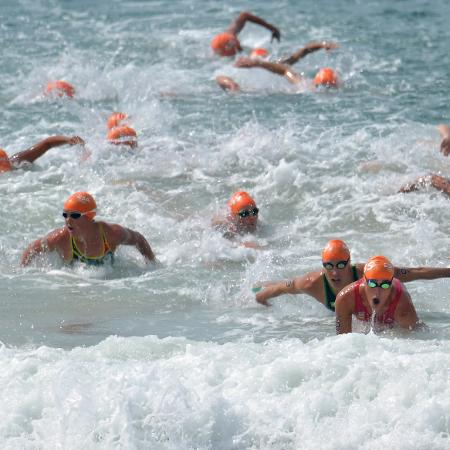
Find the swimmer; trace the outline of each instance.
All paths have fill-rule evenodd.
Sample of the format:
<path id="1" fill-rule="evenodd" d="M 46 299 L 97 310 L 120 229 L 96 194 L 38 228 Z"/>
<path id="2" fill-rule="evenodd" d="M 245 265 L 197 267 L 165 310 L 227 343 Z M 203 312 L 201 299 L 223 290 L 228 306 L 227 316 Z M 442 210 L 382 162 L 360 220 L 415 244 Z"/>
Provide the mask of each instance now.
<path id="1" fill-rule="evenodd" d="M 419 177 L 414 181 L 406 184 L 400 188 L 399 193 L 407 193 L 419 190 L 422 187 L 432 187 L 445 194 L 450 197 L 450 180 L 436 174 L 431 174 Z"/>
<path id="2" fill-rule="evenodd" d="M 36 256 L 42 255 L 53 251 L 57 252 L 66 263 L 78 261 L 91 265 L 100 265 L 107 261 L 113 262 L 114 252 L 119 245 L 133 245 L 142 255 L 147 263 L 155 262 L 155 256 L 148 242 L 140 233 L 116 224 L 94 220 L 97 206 L 93 197 L 88 192 L 76 192 L 69 197 L 64 204 L 63 215 L 65 222 L 65 226 L 52 231 L 42 238 L 38 239 L 29 245 L 22 254 L 21 265 L 26 266 L 30 264 Z"/>
<path id="3" fill-rule="evenodd" d="M 20 152 L 8 157 L 4 150 L 0 149 L 0 172 L 5 172 L 17 169 L 23 165 L 29 163 L 33 163 L 35 160 L 43 155 L 52 148 L 63 145 L 80 145 L 84 147 L 85 143 L 83 139 L 77 136 L 62 136 L 58 135 L 49 137 L 39 142 L 26 150 Z"/>
<path id="4" fill-rule="evenodd" d="M 110 129 L 107 135 L 108 142 L 114 145 L 123 145 L 131 147 L 129 148 L 134 148 L 138 146 L 137 138 L 137 134 L 135 130 L 131 127 L 126 125 L 122 125 Z"/>
<path id="5" fill-rule="evenodd" d="M 228 209 L 228 213 L 226 217 L 216 217 L 212 219 L 212 226 L 217 230 L 223 233 L 223 236 L 228 239 L 234 239 L 239 235 L 252 234 L 256 232 L 258 221 L 259 210 L 256 205 L 255 201 L 246 191 L 239 191 L 234 193 L 227 203 Z M 243 243 L 244 247 L 256 248 L 260 248 L 258 245 L 250 242 Z"/>
<path id="6" fill-rule="evenodd" d="M 75 94 L 75 90 L 73 86 L 69 83 L 65 81 L 61 80 L 57 80 L 48 83 L 44 92 L 45 96 L 62 97 L 67 96 L 65 97 L 73 98 Z"/>
<path id="7" fill-rule="evenodd" d="M 450 129 L 449 125 L 441 124 L 437 127 L 438 129 L 442 140 L 440 146 L 440 151 L 445 157 L 449 156 L 450 152 Z"/>
<path id="8" fill-rule="evenodd" d="M 445 194 L 450 197 L 450 180 L 440 175 L 434 174 L 429 174 L 418 178 L 412 182 L 410 182 L 401 187 L 398 192 L 403 193 L 407 193 L 419 190 L 422 187 L 432 187 Z M 440 151 L 446 158 L 450 153 L 450 126 L 443 124 L 437 126 L 441 138 Z"/>
<path id="9" fill-rule="evenodd" d="M 107 128 L 110 130 L 119 126 L 124 125 L 128 125 L 124 122 L 128 119 L 128 115 L 124 113 L 120 112 L 114 112 L 108 117 L 107 122 Z"/>
<path id="10" fill-rule="evenodd" d="M 338 77 L 333 69 L 329 68 L 321 68 L 312 81 L 307 79 L 293 70 L 291 66 L 286 64 L 275 62 L 271 62 L 259 59 L 245 57 L 241 57 L 235 62 L 235 67 L 242 68 L 261 68 L 284 77 L 288 82 L 294 85 L 299 85 L 301 82 L 307 86 L 312 83 L 316 88 L 321 86 L 337 88 L 340 83 Z"/>
<path id="11" fill-rule="evenodd" d="M 364 265 L 363 277 L 340 291 L 336 299 L 336 334 L 352 333 L 352 316 L 361 321 L 370 322 L 373 312 L 375 316 L 375 326 L 391 327 L 396 324 L 405 329 L 411 330 L 419 326 L 419 320 L 410 296 L 408 292 L 400 280 L 395 277 L 395 269 L 389 260 L 383 256 L 374 256 Z"/>
<path id="12" fill-rule="evenodd" d="M 237 18 L 232 22 L 226 31 L 215 36 L 211 42 L 211 47 L 214 53 L 220 56 L 233 56 L 243 50 L 237 36 L 244 27 L 247 22 L 251 22 L 262 26 L 271 31 L 272 35 L 271 40 L 275 39 L 280 40 L 280 33 L 278 29 L 261 18 L 248 12 L 241 12 Z"/>
<path id="13" fill-rule="evenodd" d="M 307 80 L 299 74 L 294 71 L 290 66 L 294 64 L 309 54 L 324 48 L 328 51 L 339 47 L 337 43 L 324 41 L 321 42 L 310 42 L 305 46 L 298 50 L 288 57 L 283 58 L 276 62 L 270 62 L 261 58 L 249 57 L 241 57 L 235 62 L 235 67 L 242 68 L 261 68 L 281 76 L 285 77 L 288 82 L 292 84 L 297 85 L 303 82 L 308 85 Z M 313 86 L 338 87 L 339 82 L 336 73 L 330 68 L 321 68 L 312 81 Z M 229 77 L 225 76 L 217 76 L 216 81 L 221 88 L 227 91 L 236 92 L 241 90 L 239 85 Z"/>
<path id="14" fill-rule="evenodd" d="M 328 242 L 322 252 L 322 262 L 323 268 L 284 282 L 270 282 L 254 288 L 256 295 L 256 301 L 266 306 L 270 306 L 269 299 L 285 294 L 306 294 L 323 304 L 329 311 L 334 311 L 336 296 L 344 287 L 360 279 L 363 274 L 364 264 L 351 264 L 350 252 L 346 244 L 341 240 L 336 239 Z M 394 268 L 395 277 L 404 282 L 423 279 L 427 280 L 450 277 L 450 268 L 428 268 L 424 267 L 414 268 Z"/>

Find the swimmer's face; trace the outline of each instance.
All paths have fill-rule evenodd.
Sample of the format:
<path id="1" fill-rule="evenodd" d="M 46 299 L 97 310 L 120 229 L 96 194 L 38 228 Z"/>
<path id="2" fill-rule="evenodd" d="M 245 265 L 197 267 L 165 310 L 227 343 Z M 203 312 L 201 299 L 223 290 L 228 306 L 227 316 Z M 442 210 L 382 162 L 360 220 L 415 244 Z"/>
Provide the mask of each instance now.
<path id="1" fill-rule="evenodd" d="M 345 260 L 337 259 L 331 259 L 323 260 L 322 262 L 325 272 L 327 278 L 330 283 L 340 289 L 347 283 L 346 281 L 348 277 L 350 265 L 350 258 Z"/>
<path id="2" fill-rule="evenodd" d="M 71 235 L 75 235 L 79 233 L 79 232 L 83 230 L 87 223 L 92 220 L 88 218 L 83 214 L 77 211 L 67 210 L 63 210 L 63 216 L 65 221 L 65 225 L 67 229 Z"/>
<path id="3" fill-rule="evenodd" d="M 365 279 L 365 291 L 371 308 L 377 312 L 384 310 L 386 306 L 392 290 L 392 280 L 385 280 Z"/>
<path id="4" fill-rule="evenodd" d="M 247 232 L 251 233 L 255 231 L 257 226 L 259 210 L 255 205 L 249 205 L 244 207 L 234 216 L 234 220 L 240 232 Z"/>

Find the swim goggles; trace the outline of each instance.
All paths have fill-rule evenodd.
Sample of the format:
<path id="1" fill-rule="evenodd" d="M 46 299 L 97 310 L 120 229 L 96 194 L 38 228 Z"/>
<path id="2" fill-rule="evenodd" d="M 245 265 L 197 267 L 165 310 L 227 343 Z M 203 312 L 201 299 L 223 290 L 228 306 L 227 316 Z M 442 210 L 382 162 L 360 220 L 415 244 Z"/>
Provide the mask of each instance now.
<path id="1" fill-rule="evenodd" d="M 391 287 L 392 283 L 392 279 L 390 280 L 383 280 L 379 281 L 374 279 L 371 279 L 367 280 L 366 278 L 366 283 L 368 287 L 373 288 L 379 287 L 383 289 L 388 289 Z"/>
<path id="2" fill-rule="evenodd" d="M 323 267 L 327 270 L 333 270 L 335 266 L 337 270 L 338 269 L 344 269 L 348 263 L 349 261 L 349 259 L 345 260 L 347 261 L 339 261 L 334 265 L 330 262 L 324 262 L 322 263 Z"/>
<path id="3" fill-rule="evenodd" d="M 69 213 L 67 212 L 63 212 L 62 215 L 64 218 L 68 218 L 69 217 L 73 219 L 78 219 L 82 216 L 86 214 L 86 213 L 73 212 Z"/>
<path id="4" fill-rule="evenodd" d="M 252 208 L 254 209 L 248 210 L 242 210 L 238 212 L 238 216 L 242 218 L 244 218 L 250 216 L 250 215 L 257 216 L 259 212 L 259 209 L 256 207 Z"/>

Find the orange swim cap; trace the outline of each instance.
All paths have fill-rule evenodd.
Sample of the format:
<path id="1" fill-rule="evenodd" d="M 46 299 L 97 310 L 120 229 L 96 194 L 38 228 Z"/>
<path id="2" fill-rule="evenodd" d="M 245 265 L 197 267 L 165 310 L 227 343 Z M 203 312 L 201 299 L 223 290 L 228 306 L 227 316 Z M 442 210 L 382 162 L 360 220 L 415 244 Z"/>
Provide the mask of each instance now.
<path id="1" fill-rule="evenodd" d="M 12 166 L 10 162 L 9 158 L 6 152 L 2 149 L 0 149 L 0 173 L 3 172 L 11 171 L 12 170 Z"/>
<path id="2" fill-rule="evenodd" d="M 137 144 L 137 135 L 136 131 L 132 128 L 124 125 L 125 126 L 119 126 L 110 130 L 108 133 L 107 138 L 110 143 L 117 145 L 127 145 L 134 148 Z"/>
<path id="3" fill-rule="evenodd" d="M 243 209 L 249 206 L 256 207 L 256 204 L 252 197 L 245 191 L 239 191 L 234 193 L 228 202 L 228 205 L 232 214 L 236 215 Z"/>
<path id="4" fill-rule="evenodd" d="M 46 95 L 54 95 L 60 97 L 66 96 L 72 98 L 74 97 L 75 91 L 74 87 L 69 83 L 65 81 L 61 80 L 56 81 L 48 82 L 45 92 Z"/>
<path id="5" fill-rule="evenodd" d="M 265 48 L 256 48 L 251 51 L 250 56 L 252 58 L 259 58 L 257 57 L 263 58 L 267 57 L 269 53 Z"/>
<path id="6" fill-rule="evenodd" d="M 224 32 L 217 35 L 212 39 L 211 43 L 211 47 L 213 51 L 217 54 L 221 56 L 234 56 L 237 52 L 242 50 L 240 43 L 236 36 L 228 32 Z"/>
<path id="7" fill-rule="evenodd" d="M 332 260 L 340 260 L 344 261 L 350 258 L 350 252 L 347 246 L 344 241 L 335 239 L 337 240 L 330 240 L 325 247 L 322 252 L 322 261 L 326 262 Z"/>
<path id="8" fill-rule="evenodd" d="M 317 74 L 316 75 L 313 81 L 316 86 L 321 85 L 323 85 L 329 87 L 337 87 L 338 80 L 337 77 L 336 73 L 331 68 L 325 67 L 327 68 L 321 68 Z"/>
<path id="9" fill-rule="evenodd" d="M 385 280 L 391 280 L 394 275 L 394 268 L 392 264 L 386 257 L 382 256 L 375 256 L 370 258 L 364 267 L 364 275 L 366 279 Z"/>
<path id="10" fill-rule="evenodd" d="M 84 214 L 86 217 L 92 220 L 95 217 L 97 205 L 93 197 L 87 192 L 76 192 L 69 197 L 64 204 L 64 211 L 73 211 L 88 214 Z"/>
<path id="11" fill-rule="evenodd" d="M 109 117 L 107 123 L 108 130 L 116 127 L 120 125 L 122 121 L 128 117 L 127 115 L 121 112 L 113 112 Z"/>

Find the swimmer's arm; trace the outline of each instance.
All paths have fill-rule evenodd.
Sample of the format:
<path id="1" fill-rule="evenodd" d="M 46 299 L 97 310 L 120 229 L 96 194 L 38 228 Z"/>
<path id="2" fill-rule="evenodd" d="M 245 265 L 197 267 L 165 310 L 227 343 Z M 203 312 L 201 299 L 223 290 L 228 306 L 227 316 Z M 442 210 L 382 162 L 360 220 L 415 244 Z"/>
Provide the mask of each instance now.
<path id="1" fill-rule="evenodd" d="M 440 149 L 441 153 L 445 156 L 449 156 L 450 152 L 450 129 L 449 125 L 441 124 L 437 126 L 442 140 L 440 145 Z"/>
<path id="2" fill-rule="evenodd" d="M 321 42 L 312 42 L 308 44 L 304 47 L 298 50 L 288 57 L 280 60 L 279 62 L 283 64 L 293 65 L 294 64 L 304 57 L 309 54 L 317 51 L 321 49 L 329 50 L 337 48 L 339 45 L 333 42 L 328 42 L 325 41 Z"/>
<path id="3" fill-rule="evenodd" d="M 236 92 L 240 91 L 240 87 L 234 80 L 229 77 L 225 76 L 217 76 L 216 79 L 217 84 L 224 90 L 227 91 Z"/>
<path id="4" fill-rule="evenodd" d="M 336 334 L 344 334 L 352 332 L 352 316 L 353 312 L 352 299 L 352 290 L 344 289 L 337 295 L 335 305 L 336 323 Z"/>
<path id="5" fill-rule="evenodd" d="M 84 146 L 84 140 L 77 136 L 66 136 L 58 135 L 49 137 L 41 141 L 28 149 L 18 153 L 14 155 L 10 158 L 12 164 L 19 165 L 24 162 L 32 163 L 38 158 L 46 153 L 49 149 L 66 144 L 71 145 L 77 145 L 79 144 Z"/>
<path id="6" fill-rule="evenodd" d="M 32 262 L 35 257 L 56 250 L 60 251 L 62 236 L 63 238 L 63 230 L 59 229 L 54 231 L 50 233 L 46 236 L 42 238 L 36 240 L 29 245 L 23 252 L 21 259 L 21 266 L 27 266 Z"/>
<path id="7" fill-rule="evenodd" d="M 412 330 L 418 327 L 420 323 L 416 311 L 409 294 L 406 290 L 404 290 L 395 314 L 395 320 L 399 326 L 403 328 Z"/>
<path id="8" fill-rule="evenodd" d="M 298 277 L 291 280 L 284 281 L 280 282 L 274 282 L 264 283 L 263 289 L 256 293 L 255 298 L 257 302 L 266 306 L 270 306 L 269 299 L 282 295 L 287 294 L 297 294 L 304 293 L 304 277 Z"/>
<path id="9" fill-rule="evenodd" d="M 440 278 L 450 278 L 450 268 L 426 267 L 415 267 L 411 268 L 407 267 L 394 267 L 394 277 L 397 278 L 404 283 L 417 280 L 432 280 Z"/>
<path id="10" fill-rule="evenodd" d="M 226 31 L 236 36 L 244 27 L 247 21 L 260 25 L 272 32 L 272 40 L 275 39 L 280 40 L 280 31 L 274 26 L 263 19 L 259 17 L 248 12 L 241 12 L 237 18 L 233 21 Z"/>
<path id="11" fill-rule="evenodd" d="M 246 57 L 241 57 L 235 62 L 235 67 L 242 68 L 262 68 L 278 75 L 284 76 L 290 83 L 294 84 L 298 84 L 303 78 L 288 66 L 280 63 L 275 63 L 262 60 L 258 59 L 254 59 Z"/>
<path id="12" fill-rule="evenodd" d="M 140 252 L 147 262 L 156 262 L 155 256 L 148 242 L 143 235 L 138 232 L 122 226 L 118 225 L 109 224 L 108 226 L 110 230 L 112 229 L 114 234 L 119 234 L 120 238 L 113 243 L 116 245 L 133 245 Z"/>
<path id="13" fill-rule="evenodd" d="M 429 175 L 420 177 L 412 183 L 409 183 L 403 186 L 398 192 L 405 193 L 415 191 L 419 189 L 419 187 L 430 186 L 445 194 L 450 196 L 450 181 L 439 175 L 433 174 Z"/>

